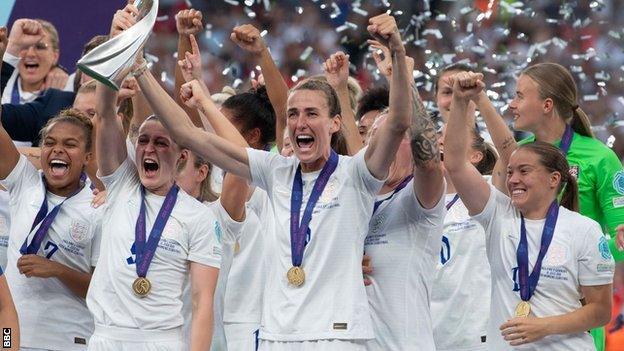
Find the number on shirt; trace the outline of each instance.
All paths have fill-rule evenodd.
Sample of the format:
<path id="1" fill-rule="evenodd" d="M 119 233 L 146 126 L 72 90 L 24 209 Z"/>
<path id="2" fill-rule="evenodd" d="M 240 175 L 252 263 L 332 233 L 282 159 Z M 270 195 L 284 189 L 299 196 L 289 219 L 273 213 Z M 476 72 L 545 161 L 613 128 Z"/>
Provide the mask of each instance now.
<path id="1" fill-rule="evenodd" d="M 130 265 L 135 264 L 136 254 L 136 250 L 135 243 L 133 243 L 130 249 L 131 256 L 127 258 L 127 264 Z"/>
<path id="2" fill-rule="evenodd" d="M 442 239 L 442 243 L 440 252 L 440 256 L 441 264 L 443 265 L 450 260 L 451 256 L 451 249 L 449 239 L 445 236 L 443 234 Z"/>
<path id="3" fill-rule="evenodd" d="M 46 258 L 49 259 L 51 258 L 58 249 L 58 246 L 54 243 L 52 241 L 48 241 L 45 246 L 44 249 L 44 253 L 46 253 Z"/>
<path id="4" fill-rule="evenodd" d="M 512 268 L 513 286 L 513 291 L 515 292 L 520 290 L 520 287 L 518 281 L 518 267 L 514 267 L 515 268 Z"/>

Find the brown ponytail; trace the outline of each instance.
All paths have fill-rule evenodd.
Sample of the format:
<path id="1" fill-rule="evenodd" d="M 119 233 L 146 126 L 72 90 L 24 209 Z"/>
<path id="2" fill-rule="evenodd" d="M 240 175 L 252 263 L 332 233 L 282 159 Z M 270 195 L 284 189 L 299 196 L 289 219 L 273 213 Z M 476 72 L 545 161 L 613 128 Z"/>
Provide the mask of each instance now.
<path id="1" fill-rule="evenodd" d="M 560 173 L 561 177 L 558 192 L 561 196 L 560 205 L 572 211 L 578 212 L 579 208 L 578 193 L 578 186 L 576 180 L 570 173 L 570 168 L 565 156 L 558 148 L 548 143 L 537 141 L 536 142 L 522 145 L 517 150 L 525 149 L 530 151 L 538 156 L 540 164 L 545 167 L 548 171 Z"/>
<path id="2" fill-rule="evenodd" d="M 569 71 L 564 67 L 558 64 L 548 62 L 533 65 L 525 69 L 522 74 L 528 76 L 538 85 L 539 89 L 540 98 L 545 99 L 549 98 L 553 100 L 555 109 L 559 115 L 566 123 L 571 125 L 576 133 L 593 138 L 594 135 L 591 129 L 591 124 L 588 117 L 577 104 L 577 88 L 573 78 Z"/>
<path id="3" fill-rule="evenodd" d="M 483 157 L 475 166 L 479 172 L 483 175 L 491 175 L 498 159 L 498 155 L 494 147 L 490 143 L 486 142 L 482 136 L 479 133 L 476 128 L 472 128 L 472 138 L 473 140 L 471 146 L 474 150 L 481 152 Z"/>

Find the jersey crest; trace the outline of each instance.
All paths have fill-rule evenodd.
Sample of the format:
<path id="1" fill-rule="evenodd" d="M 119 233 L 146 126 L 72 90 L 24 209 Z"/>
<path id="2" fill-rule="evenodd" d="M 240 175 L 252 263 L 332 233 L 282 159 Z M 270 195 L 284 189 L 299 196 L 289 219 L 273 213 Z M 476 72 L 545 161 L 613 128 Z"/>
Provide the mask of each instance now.
<path id="1" fill-rule="evenodd" d="M 602 236 L 599 241 L 598 248 L 602 258 L 608 260 L 612 258 L 611 252 L 610 252 L 608 243 L 605 237 L 603 236 Z"/>
<path id="2" fill-rule="evenodd" d="M 89 226 L 89 224 L 77 220 L 73 220 L 71 223 L 70 228 L 70 235 L 73 240 L 78 243 L 84 242 L 87 237 Z"/>

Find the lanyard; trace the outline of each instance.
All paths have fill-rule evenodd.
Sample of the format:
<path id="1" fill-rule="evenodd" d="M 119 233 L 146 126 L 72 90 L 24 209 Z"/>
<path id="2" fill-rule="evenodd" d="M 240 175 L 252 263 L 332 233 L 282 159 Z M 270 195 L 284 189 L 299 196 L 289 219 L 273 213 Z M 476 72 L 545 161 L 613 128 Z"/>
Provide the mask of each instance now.
<path id="1" fill-rule="evenodd" d="M 413 175 L 410 175 L 404 179 L 403 180 L 394 190 L 390 196 L 382 200 L 379 200 L 374 203 L 373 214 L 376 213 L 376 212 L 382 203 L 389 200 L 397 193 L 405 187 L 409 182 L 409 181 L 413 179 Z"/>
<path id="2" fill-rule="evenodd" d="M 149 237 L 146 243 L 146 221 L 145 188 L 141 185 L 141 205 L 135 228 L 136 267 L 137 276 L 144 278 L 146 275 L 158 245 L 161 236 L 165 226 L 172 212 L 177 199 L 179 188 L 175 183 L 168 192 L 155 220 L 154 224 L 150 232 Z"/>
<path id="3" fill-rule="evenodd" d="M 558 216 L 559 206 L 556 200 L 551 203 L 548 210 L 544 226 L 541 237 L 541 241 L 540 250 L 535 264 L 533 270 L 529 276 L 529 271 L 528 247 L 524 216 L 521 216 L 521 223 L 520 240 L 516 254 L 517 258 L 519 279 L 520 291 L 520 296 L 523 301 L 528 301 L 533 294 L 537 286 L 539 280 L 542 262 L 547 252 L 549 246 L 552 240 Z"/>
<path id="4" fill-rule="evenodd" d="M 291 242 L 291 259 L 294 267 L 300 266 L 302 262 L 306 236 L 312 216 L 313 210 L 325 187 L 328 182 L 331 175 L 335 170 L 338 164 L 339 158 L 337 154 L 332 150 L 329 158 L 323 167 L 315 183 L 307 203 L 300 224 L 299 222 L 301 209 L 303 198 L 303 184 L 301 172 L 301 165 L 298 166 L 292 185 L 291 202 L 290 234 Z"/>
<path id="5" fill-rule="evenodd" d="M 445 205 L 447 211 L 454 205 L 459 198 L 459 195 L 457 194 L 455 194 L 453 198 Z"/>
<path id="6" fill-rule="evenodd" d="M 573 136 L 573 130 L 571 126 L 570 125 L 566 125 L 566 127 L 560 143 L 560 150 L 561 150 L 563 154 L 567 156 L 567 154 L 569 151 L 572 142 Z"/>
<path id="7" fill-rule="evenodd" d="M 28 235 L 20 248 L 20 252 L 22 255 L 29 254 L 37 254 L 44 239 L 60 209 L 63 204 L 72 197 L 77 194 L 83 189 L 86 176 L 83 172 L 80 178 L 81 183 L 78 189 L 77 189 L 60 203 L 57 205 L 48 213 L 47 195 L 47 185 L 44 176 L 42 175 L 44 198 L 42 203 L 29 232 L 30 234 L 41 222 L 41 224 L 35 233 L 30 244 L 28 244 Z"/>

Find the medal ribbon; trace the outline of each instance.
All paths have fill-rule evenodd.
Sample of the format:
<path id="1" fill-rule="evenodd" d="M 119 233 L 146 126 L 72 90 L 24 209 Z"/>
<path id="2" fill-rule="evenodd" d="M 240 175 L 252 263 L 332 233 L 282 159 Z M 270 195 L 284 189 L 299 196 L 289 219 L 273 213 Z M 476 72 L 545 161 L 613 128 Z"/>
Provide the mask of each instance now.
<path id="1" fill-rule="evenodd" d="M 20 104 L 20 97 L 18 85 L 18 78 L 17 76 L 15 81 L 11 96 L 11 104 L 16 105 Z"/>
<path id="2" fill-rule="evenodd" d="M 563 154 L 567 156 L 567 154 L 570 148 L 572 142 L 573 136 L 574 133 L 572 128 L 570 125 L 566 125 L 566 127 L 560 143 L 560 150 L 561 150 Z"/>
<path id="3" fill-rule="evenodd" d="M 78 193 L 83 189 L 86 176 L 83 172 L 80 178 L 81 183 L 78 189 L 76 190 L 57 205 L 48 214 L 47 193 L 47 184 L 42 173 L 42 177 L 44 196 L 42 204 L 36 216 L 29 232 L 29 235 L 41 222 L 41 224 L 35 233 L 30 244 L 28 244 L 28 235 L 25 239 L 20 249 L 20 253 L 23 255 L 28 254 L 37 254 L 44 239 L 55 218 L 59 212 L 63 203 Z"/>
<path id="4" fill-rule="evenodd" d="M 392 194 L 388 197 L 382 200 L 379 200 L 374 203 L 373 214 L 374 214 L 382 203 L 389 200 L 397 193 L 401 190 L 412 180 L 413 176 L 414 175 L 410 175 L 404 179 L 403 180 L 394 190 Z"/>
<path id="5" fill-rule="evenodd" d="M 146 275 L 158 245 L 161 236 L 165 226 L 172 212 L 177 199 L 179 188 L 175 183 L 168 192 L 155 220 L 154 224 L 150 232 L 149 237 L 146 243 L 146 216 L 145 193 L 145 188 L 141 185 L 141 205 L 139 214 L 135 228 L 136 268 L 137 276 L 144 278 Z"/>
<path id="6" fill-rule="evenodd" d="M 312 216 L 313 210 L 331 175 L 335 170 L 338 164 L 339 158 L 337 154 L 332 150 L 329 158 L 323 167 L 316 181 L 309 198 L 301 220 L 301 224 L 299 223 L 301 206 L 303 199 L 303 184 L 301 172 L 301 165 L 298 166 L 294 179 L 292 188 L 291 199 L 290 233 L 291 241 L 291 259 L 293 266 L 300 266 L 302 262 L 306 235 Z"/>
<path id="7" fill-rule="evenodd" d="M 459 198 L 459 196 L 460 195 L 456 194 L 455 195 L 445 206 L 447 211 L 454 205 Z"/>
<path id="8" fill-rule="evenodd" d="M 521 216 L 521 223 L 520 240 L 517 251 L 518 274 L 520 290 L 520 296 L 523 301 L 528 301 L 533 294 L 537 286 L 540 275 L 542 262 L 552 240 L 557 220 L 559 208 L 559 203 L 555 200 L 551 204 L 548 210 L 541 238 L 540 250 L 535 264 L 530 276 L 528 272 L 529 267 L 527 235 L 523 216 Z"/>

